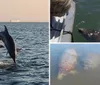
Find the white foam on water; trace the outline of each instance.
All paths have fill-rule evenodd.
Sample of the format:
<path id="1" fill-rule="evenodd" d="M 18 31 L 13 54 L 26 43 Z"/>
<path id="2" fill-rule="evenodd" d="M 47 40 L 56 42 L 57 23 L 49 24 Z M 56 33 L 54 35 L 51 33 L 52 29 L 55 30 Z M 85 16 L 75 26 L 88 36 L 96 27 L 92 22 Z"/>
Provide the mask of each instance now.
<path id="1" fill-rule="evenodd" d="M 4 61 L 0 61 L 0 69 L 5 68 L 7 68 L 13 65 L 13 63 L 11 62 Z"/>

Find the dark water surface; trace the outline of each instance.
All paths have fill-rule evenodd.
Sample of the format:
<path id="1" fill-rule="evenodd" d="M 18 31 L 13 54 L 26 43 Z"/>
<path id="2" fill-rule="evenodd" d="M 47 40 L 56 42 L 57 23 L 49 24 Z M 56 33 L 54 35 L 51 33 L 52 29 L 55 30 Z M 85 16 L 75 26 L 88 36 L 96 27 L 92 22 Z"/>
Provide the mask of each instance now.
<path id="1" fill-rule="evenodd" d="M 75 13 L 76 17 L 75 15 L 74 31 L 74 41 L 77 42 L 87 42 L 82 35 L 78 32 L 78 28 L 84 28 L 89 29 L 100 30 L 100 0 L 75 0 L 76 4 L 76 15 Z M 82 23 L 77 27 L 75 26 L 81 22 L 83 21 L 86 23 Z"/>
<path id="2" fill-rule="evenodd" d="M 50 52 L 51 64 L 50 66 L 51 70 L 51 76 L 50 74 L 51 78 L 50 78 L 51 80 L 51 85 L 99 85 L 100 83 L 100 44 L 59 44 L 61 45 L 57 44 L 51 44 L 50 46 L 50 50 L 51 54 Z M 77 57 L 77 63 L 74 68 L 75 69 L 73 69 L 67 73 L 66 71 L 66 74 L 68 75 L 64 76 L 60 81 L 57 77 L 58 77 L 58 73 L 60 68 L 59 67 L 62 56 L 62 54 L 63 54 L 65 50 L 69 50 L 70 49 L 74 49 L 76 51 L 78 59 Z M 71 73 L 71 71 L 75 72 L 77 73 Z M 74 60 L 70 61 L 72 60 L 69 61 L 71 62 Z M 68 56 L 66 55 L 65 55 L 66 57 Z M 67 65 L 66 66 L 67 68 Z"/>
<path id="3" fill-rule="evenodd" d="M 21 48 L 21 51 L 17 53 L 16 60 L 17 64 L 15 65 L 12 64 L 12 59 L 8 57 L 10 56 L 8 54 L 6 57 L 7 50 L 4 48 L 0 48 L 0 81 L 0 85 L 48 85 L 48 76 L 49 78 L 48 67 L 49 67 L 48 60 L 49 59 L 48 54 L 49 53 L 48 50 L 48 23 L 0 23 L 0 31 L 5 29 L 4 28 L 3 24 L 4 26 L 5 24 L 8 28 L 8 30 L 11 35 L 15 41 L 16 45 L 17 48 Z"/>

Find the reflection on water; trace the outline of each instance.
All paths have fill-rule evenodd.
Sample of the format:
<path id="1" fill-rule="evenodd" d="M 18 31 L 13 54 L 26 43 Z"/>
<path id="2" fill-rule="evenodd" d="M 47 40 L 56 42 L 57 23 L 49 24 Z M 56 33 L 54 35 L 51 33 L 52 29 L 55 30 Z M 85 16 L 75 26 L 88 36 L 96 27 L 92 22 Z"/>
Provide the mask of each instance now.
<path id="1" fill-rule="evenodd" d="M 99 85 L 100 81 L 99 82 L 100 78 L 100 74 L 99 76 L 100 72 L 100 44 L 61 44 L 63 45 L 57 44 L 52 44 L 51 47 L 51 85 L 62 85 L 60 84 L 67 85 L 65 84 L 72 85 Z M 60 78 L 58 78 L 59 76 L 60 74 Z M 78 57 L 75 57 L 76 56 Z"/>

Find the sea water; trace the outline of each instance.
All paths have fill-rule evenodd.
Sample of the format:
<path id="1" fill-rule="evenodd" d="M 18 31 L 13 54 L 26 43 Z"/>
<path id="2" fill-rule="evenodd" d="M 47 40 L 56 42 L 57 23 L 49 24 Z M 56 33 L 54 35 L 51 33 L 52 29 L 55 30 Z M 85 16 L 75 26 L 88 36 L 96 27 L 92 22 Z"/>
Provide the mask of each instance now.
<path id="1" fill-rule="evenodd" d="M 59 44 L 61 45 L 57 44 L 51 44 L 50 47 L 50 53 L 51 51 L 50 56 L 51 62 L 50 66 L 51 70 L 50 69 L 51 75 L 50 73 L 51 78 L 50 76 L 51 82 L 50 80 L 51 85 L 99 85 L 100 83 L 100 44 Z M 74 49 L 76 51 L 77 55 L 77 60 L 75 66 L 72 70 L 71 70 L 67 72 L 66 70 L 66 75 L 65 74 L 64 72 L 65 77 L 64 75 L 62 78 L 63 79 L 58 79 L 58 75 L 60 70 L 59 64 L 60 65 L 62 57 L 63 58 L 64 51 L 69 50 L 71 49 Z M 71 54 L 70 52 L 70 57 L 73 54 L 73 50 Z M 67 55 L 64 55 L 66 57 L 68 57 L 69 54 L 65 54 Z M 71 61 L 70 59 L 70 62 L 73 61 L 74 58 L 73 57 Z M 67 68 L 67 63 L 66 66 L 65 68 Z M 65 60 L 66 62 L 69 60 Z"/>
<path id="2" fill-rule="evenodd" d="M 48 24 L 47 22 L 35 23 L 36 22 L 29 23 L 25 22 L 13 23 L 5 23 L 1 22 L 0 25 L 0 31 L 2 31 L 4 30 L 4 26 L 2 25 L 6 25 L 10 34 L 13 38 L 15 42 L 17 48 L 21 49 L 18 53 L 16 57 L 16 65 L 14 65 L 12 60 L 8 54 L 6 56 L 7 51 L 5 47 L 4 48 L 0 48 L 0 85 L 48 85 L 49 79 L 49 75 L 48 70 L 49 66 L 48 61 L 49 58 L 48 53 L 48 36 L 49 38 L 48 31 Z"/>
<path id="3" fill-rule="evenodd" d="M 87 40 L 78 32 L 78 28 L 87 28 L 85 29 L 92 30 L 100 30 L 100 17 L 99 19 L 100 15 L 100 0 L 75 0 L 76 4 L 75 20 L 74 27 L 74 32 L 73 30 L 74 34 L 73 32 L 74 36 L 74 41 L 77 42 L 87 42 Z M 81 23 L 80 25 L 77 24 Z M 83 23 L 81 22 L 85 22 Z M 76 26 L 78 25 L 78 27 Z"/>

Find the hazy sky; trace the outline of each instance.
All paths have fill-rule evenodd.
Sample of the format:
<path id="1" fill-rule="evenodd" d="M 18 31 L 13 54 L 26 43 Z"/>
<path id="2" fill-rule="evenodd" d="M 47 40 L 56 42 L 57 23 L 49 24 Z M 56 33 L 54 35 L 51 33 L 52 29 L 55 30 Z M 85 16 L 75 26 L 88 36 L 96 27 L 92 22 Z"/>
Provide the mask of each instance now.
<path id="1" fill-rule="evenodd" d="M 14 20 L 27 21 L 25 22 L 30 21 L 48 21 L 48 0 L 0 0 L 0 21 L 7 21 Z"/>

